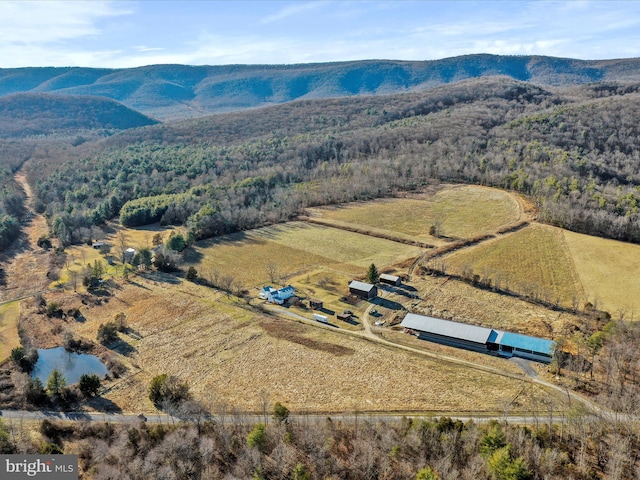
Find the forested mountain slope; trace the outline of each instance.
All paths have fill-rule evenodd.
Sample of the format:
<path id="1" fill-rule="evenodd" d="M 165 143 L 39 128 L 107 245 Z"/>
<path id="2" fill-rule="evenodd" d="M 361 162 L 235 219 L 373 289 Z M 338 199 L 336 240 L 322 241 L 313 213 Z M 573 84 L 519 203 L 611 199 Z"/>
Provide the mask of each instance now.
<path id="1" fill-rule="evenodd" d="M 279 106 L 127 131 L 92 145 L 84 145 L 83 155 L 34 163 L 30 180 L 35 184 L 40 208 L 49 217 L 54 233 L 67 243 L 85 240 L 89 227 L 118 216 L 124 224 L 138 225 L 159 220 L 169 224 L 185 224 L 199 238 L 286 220 L 310 206 L 384 196 L 434 182 L 470 182 L 518 190 L 539 201 L 543 219 L 575 230 L 639 242 L 640 230 L 638 207 L 640 179 L 637 122 L 640 98 L 636 88 L 610 84 L 605 96 L 591 85 L 562 95 L 502 76 L 460 82 L 419 93 L 297 102 Z"/>
<path id="2" fill-rule="evenodd" d="M 0 138 L 14 137 L 18 138 L 35 135 L 47 135 L 57 133 L 66 133 L 92 129 L 115 130 L 120 130 L 154 124 L 157 122 L 110 99 L 90 96 L 67 96 L 39 93 L 26 93 L 0 97 Z"/>
<path id="3" fill-rule="evenodd" d="M 329 63 L 288 65 L 236 65 L 214 66 L 158 65 L 127 69 L 98 69 L 71 67 L 59 68 L 30 68 L 0 69 L 0 96 L 23 92 L 45 92 L 76 95 L 91 95 L 111 98 L 147 115 L 163 120 L 205 116 L 212 113 L 283 103 L 298 99 L 315 99 L 398 93 L 416 90 L 423 90 L 472 78 L 502 75 L 518 80 L 546 86 L 563 86 L 605 81 L 640 82 L 640 59 L 601 60 L 593 61 L 537 56 L 503 56 L 479 54 L 428 61 L 409 61 L 375 60 Z"/>

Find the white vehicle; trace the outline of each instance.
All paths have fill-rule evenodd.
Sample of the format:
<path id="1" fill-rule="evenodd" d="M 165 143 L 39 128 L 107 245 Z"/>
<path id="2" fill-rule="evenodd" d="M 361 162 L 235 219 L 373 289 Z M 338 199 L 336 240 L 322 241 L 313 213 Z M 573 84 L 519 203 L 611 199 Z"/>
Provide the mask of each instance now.
<path id="1" fill-rule="evenodd" d="M 322 323 L 328 324 L 328 319 L 326 316 L 317 314 L 313 314 L 313 318 L 318 321 Z"/>

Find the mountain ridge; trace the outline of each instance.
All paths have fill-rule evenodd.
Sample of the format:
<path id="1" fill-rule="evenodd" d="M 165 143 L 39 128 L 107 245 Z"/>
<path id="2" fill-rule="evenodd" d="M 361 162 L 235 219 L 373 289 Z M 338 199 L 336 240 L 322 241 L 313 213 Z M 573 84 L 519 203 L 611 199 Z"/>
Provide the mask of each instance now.
<path id="1" fill-rule="evenodd" d="M 110 98 L 144 114 L 163 121 L 206 116 L 211 114 L 283 103 L 296 100 L 387 94 L 427 89 L 472 78 L 501 75 L 543 86 L 560 87 L 605 81 L 640 82 L 640 59 L 583 60 L 541 56 L 504 56 L 485 54 L 475 54 L 427 61 L 372 60 L 282 65 L 244 65 L 196 66 L 171 64 L 119 69 L 73 67 L 29 67 L 0 70 L 0 97 L 15 93 L 40 92 L 55 94 L 100 96 Z"/>

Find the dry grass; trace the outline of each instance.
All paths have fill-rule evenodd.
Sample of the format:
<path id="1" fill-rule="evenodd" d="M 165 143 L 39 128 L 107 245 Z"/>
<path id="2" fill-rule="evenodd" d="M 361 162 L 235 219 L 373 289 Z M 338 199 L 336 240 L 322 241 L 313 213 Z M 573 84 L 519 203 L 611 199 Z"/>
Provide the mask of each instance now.
<path id="1" fill-rule="evenodd" d="M 564 236 L 580 279 L 584 287 L 585 294 L 583 300 L 597 304 L 597 308 L 606 310 L 616 317 L 624 313 L 626 319 L 639 318 L 640 308 L 640 251 L 640 246 L 632 244 L 564 231 Z"/>
<path id="2" fill-rule="evenodd" d="M 106 396 L 128 411 L 148 410 L 152 408 L 147 398 L 148 385 L 153 376 L 166 372 L 188 381 L 196 397 L 213 406 L 223 404 L 243 410 L 259 411 L 264 397 L 285 403 L 295 411 L 339 412 L 356 410 L 367 411 L 500 411 L 526 388 L 526 383 L 426 358 L 334 332 L 285 320 L 256 315 L 223 297 L 213 298 L 210 290 L 186 282 L 177 286 L 157 281 L 138 280 L 138 285 L 126 285 L 104 306 L 85 310 L 87 322 L 74 325 L 76 332 L 92 338 L 99 325 L 121 311 L 127 314 L 129 325 L 143 337 L 139 341 L 129 340 L 137 351 L 125 360 L 131 365 L 130 375 L 114 387 Z M 536 392 L 535 388 L 527 402 L 511 405 L 515 410 L 531 408 Z"/>
<path id="3" fill-rule="evenodd" d="M 17 324 L 20 312 L 20 306 L 19 302 L 14 302 L 3 305 L 0 305 L 0 363 L 9 357 L 13 348 L 20 346 L 20 339 L 17 330 Z"/>
<path id="4" fill-rule="evenodd" d="M 441 221 L 443 234 L 452 237 L 466 238 L 494 231 L 501 226 L 512 223 L 520 219 L 521 211 L 518 201 L 509 193 L 495 189 L 473 186 L 451 186 L 443 189 L 434 195 L 430 194 L 417 195 L 410 198 L 384 199 L 360 203 L 355 203 L 338 206 L 309 209 L 311 215 L 334 221 L 337 225 L 348 224 L 405 237 L 409 239 L 419 239 L 435 244 L 443 242 L 429 235 L 429 228 L 437 220 Z"/>
<path id="5" fill-rule="evenodd" d="M 411 310 L 416 313 L 499 329 L 552 339 L 558 334 L 566 323 L 577 324 L 578 320 L 571 314 L 558 312 L 508 296 L 502 295 L 486 290 L 478 289 L 461 281 L 449 280 L 445 277 L 427 277 L 420 279 L 415 278 L 412 284 L 418 289 L 423 300 L 416 302 Z"/>
<path id="6" fill-rule="evenodd" d="M 276 265 L 279 278 L 286 279 L 312 271 L 321 267 L 327 267 L 351 276 L 365 273 L 367 267 L 372 263 L 381 266 L 391 264 L 419 254 L 420 249 L 391 241 L 359 234 L 301 222 L 288 223 L 230 235 L 199 243 L 194 248 L 195 254 L 188 258 L 189 263 L 195 264 L 198 271 L 206 277 L 217 271 L 223 274 L 231 274 L 244 286 L 256 286 L 270 282 L 267 265 Z"/>
<path id="7" fill-rule="evenodd" d="M 497 278 L 501 285 L 519 293 L 534 295 L 545 300 L 559 303 L 570 307 L 573 298 L 582 295 L 582 289 L 569 251 L 565 243 L 562 230 L 556 228 L 538 224 L 533 224 L 528 227 L 518 231 L 481 244 L 475 247 L 458 251 L 448 256 L 446 260 L 450 269 L 460 273 L 470 267 L 475 275 L 491 278 L 495 285 Z"/>

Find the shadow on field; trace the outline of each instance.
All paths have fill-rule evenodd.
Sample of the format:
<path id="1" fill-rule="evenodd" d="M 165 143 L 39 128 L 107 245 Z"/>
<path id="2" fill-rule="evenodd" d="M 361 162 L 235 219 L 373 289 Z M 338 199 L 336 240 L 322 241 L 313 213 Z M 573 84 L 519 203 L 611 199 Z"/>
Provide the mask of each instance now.
<path id="1" fill-rule="evenodd" d="M 403 308 L 401 304 L 390 300 L 378 297 L 373 301 L 372 302 L 373 304 L 392 310 L 400 310 Z M 372 314 L 376 317 L 378 315 Z"/>
<path id="2" fill-rule="evenodd" d="M 133 354 L 136 350 L 135 348 L 126 342 L 122 341 L 123 340 L 118 340 L 108 345 L 108 348 L 116 352 L 125 356 L 129 356 Z"/>

